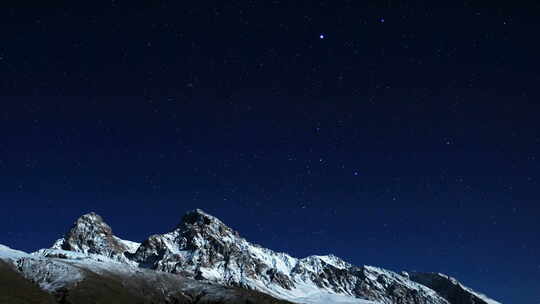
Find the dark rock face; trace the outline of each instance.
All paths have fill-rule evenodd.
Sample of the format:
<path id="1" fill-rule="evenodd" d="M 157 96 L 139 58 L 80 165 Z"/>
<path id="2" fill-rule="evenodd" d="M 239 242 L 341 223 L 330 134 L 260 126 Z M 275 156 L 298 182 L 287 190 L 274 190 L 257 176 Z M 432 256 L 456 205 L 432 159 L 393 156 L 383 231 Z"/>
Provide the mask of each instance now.
<path id="1" fill-rule="evenodd" d="M 455 279 L 445 275 L 436 273 L 411 273 L 410 278 L 414 281 L 429 287 L 446 299 L 452 304 L 489 304 L 477 295 L 466 289 Z"/>

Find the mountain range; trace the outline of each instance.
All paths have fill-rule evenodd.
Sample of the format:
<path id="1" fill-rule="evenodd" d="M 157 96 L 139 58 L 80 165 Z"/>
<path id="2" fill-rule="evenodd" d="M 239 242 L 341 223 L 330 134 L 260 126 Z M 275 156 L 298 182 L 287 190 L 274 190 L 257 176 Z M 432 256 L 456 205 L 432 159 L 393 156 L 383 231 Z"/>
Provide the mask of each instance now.
<path id="1" fill-rule="evenodd" d="M 169 232 L 151 235 L 141 243 L 124 240 L 114 235 L 110 226 L 98 214 L 90 213 L 79 217 L 69 231 L 49 248 L 30 253 L 26 253 L 0 245 L 0 303 L 45 303 L 68 304 L 104 303 L 176 303 L 294 303 L 317 304 L 327 303 L 386 304 L 501 304 L 463 285 L 457 280 L 441 273 L 397 272 L 371 266 L 356 266 L 332 255 L 297 258 L 256 245 L 243 238 L 240 234 L 215 217 L 197 209 L 185 214 L 180 223 Z"/>

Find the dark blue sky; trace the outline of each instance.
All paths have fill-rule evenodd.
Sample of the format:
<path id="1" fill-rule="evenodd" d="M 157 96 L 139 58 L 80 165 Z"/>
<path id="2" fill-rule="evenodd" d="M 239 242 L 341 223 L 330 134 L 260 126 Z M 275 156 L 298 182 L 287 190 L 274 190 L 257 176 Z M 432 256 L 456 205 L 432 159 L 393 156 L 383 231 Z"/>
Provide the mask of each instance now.
<path id="1" fill-rule="evenodd" d="M 476 8 L 465 2 L 453 8 L 416 8 L 393 2 L 390 7 L 358 7 L 348 2 L 332 1 L 304 2 L 238 1 L 179 5 L 165 0 L 151 6 L 115 0 L 102 7 L 5 7 L 2 12 L 0 55 L 0 198 L 1 206 L 0 243 L 28 251 L 46 247 L 68 230 L 76 217 L 92 210 L 102 215 L 120 237 L 136 241 L 173 228 L 188 209 L 201 208 L 223 220 L 253 242 L 297 256 L 333 253 L 355 264 L 368 264 L 394 269 L 445 272 L 504 303 L 536 303 L 540 298 L 539 189 L 540 169 L 539 45 L 533 42 L 538 29 L 539 6 Z"/>

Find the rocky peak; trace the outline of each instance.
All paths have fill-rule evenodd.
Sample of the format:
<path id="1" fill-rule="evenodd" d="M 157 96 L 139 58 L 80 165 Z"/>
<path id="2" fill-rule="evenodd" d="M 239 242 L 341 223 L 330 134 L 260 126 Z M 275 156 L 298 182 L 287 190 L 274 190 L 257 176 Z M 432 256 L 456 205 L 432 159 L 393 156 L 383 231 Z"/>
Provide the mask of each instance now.
<path id="1" fill-rule="evenodd" d="M 113 235 L 111 227 L 104 221 L 102 217 L 95 213 L 91 212 L 82 216 L 77 219 L 68 233 L 61 239 L 56 241 L 52 248 L 88 254 L 97 254 L 112 258 L 125 259 L 124 252 L 131 251 L 134 243 L 122 240 Z"/>
<path id="2" fill-rule="evenodd" d="M 225 244 L 237 243 L 241 237 L 236 231 L 226 225 L 217 218 L 199 209 L 195 209 L 186 213 L 183 217 L 181 223 L 172 231 L 168 233 L 169 237 L 176 236 L 177 243 L 186 249 L 195 249 L 209 242 L 216 245 L 220 244 L 224 245 Z"/>
<path id="3" fill-rule="evenodd" d="M 94 212 L 90 212 L 92 213 L 85 214 L 78 218 L 71 229 L 70 233 L 75 233 L 79 231 L 82 232 L 94 232 L 106 235 L 112 235 L 112 230 L 109 225 L 105 223 L 102 217 Z"/>
<path id="4" fill-rule="evenodd" d="M 186 213 L 182 218 L 181 223 L 176 226 L 173 230 L 167 233 L 151 235 L 148 239 L 144 241 L 133 256 L 133 260 L 137 262 L 143 267 L 172 272 L 180 271 L 186 262 L 182 253 L 188 251 L 194 252 L 205 247 L 209 246 L 210 243 L 223 248 L 221 240 L 234 231 L 218 219 L 206 213 L 200 209 L 196 209 Z"/>
<path id="5" fill-rule="evenodd" d="M 186 231 L 195 230 L 201 232 L 206 232 L 212 234 L 217 233 L 221 236 L 225 233 L 231 233 L 237 236 L 239 234 L 226 225 L 221 221 L 217 218 L 207 213 L 200 209 L 196 209 L 186 213 L 182 219 L 182 223 L 179 224 L 176 229 L 178 231 Z"/>
<path id="6" fill-rule="evenodd" d="M 189 211 L 183 216 L 182 222 L 185 224 L 198 225 L 209 225 L 213 223 L 218 224 L 223 224 L 220 220 L 208 214 L 202 210 L 200 209 L 197 209 Z"/>

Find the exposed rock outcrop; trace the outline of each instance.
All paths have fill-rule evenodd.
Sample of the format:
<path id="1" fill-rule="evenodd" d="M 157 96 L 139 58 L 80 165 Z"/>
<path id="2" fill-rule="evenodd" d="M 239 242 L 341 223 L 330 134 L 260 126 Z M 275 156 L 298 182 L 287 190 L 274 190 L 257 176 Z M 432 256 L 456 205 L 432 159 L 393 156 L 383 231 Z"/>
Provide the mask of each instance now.
<path id="1" fill-rule="evenodd" d="M 139 244 L 134 242 L 126 241 L 119 238 L 114 235 L 110 226 L 103 221 L 102 217 L 93 212 L 84 215 L 77 219 L 70 230 L 63 238 L 56 241 L 51 249 L 58 249 L 87 254 L 93 254 L 100 255 L 122 261 L 129 261 L 127 254 L 137 249 Z"/>

